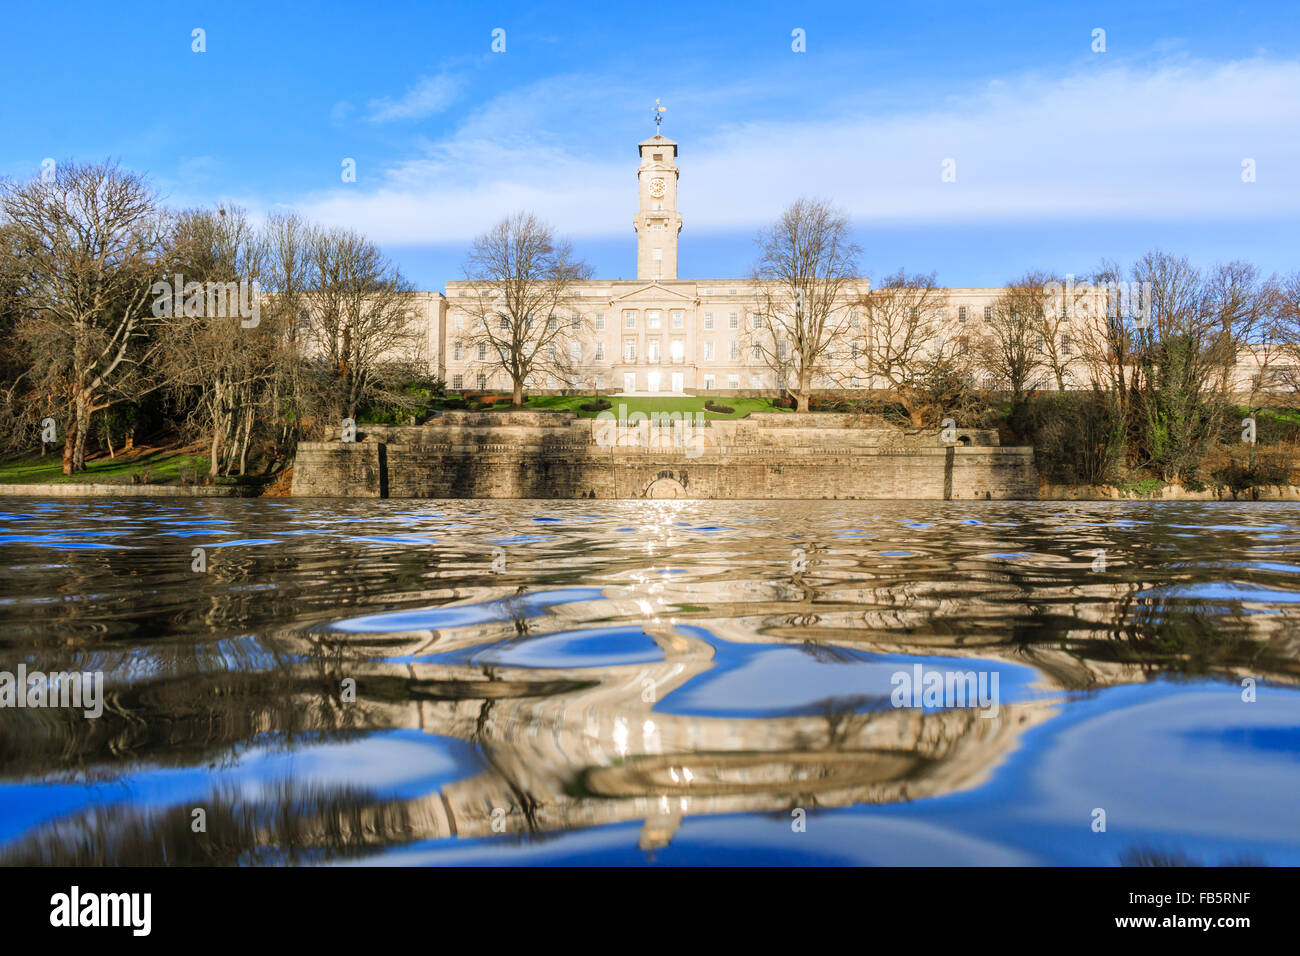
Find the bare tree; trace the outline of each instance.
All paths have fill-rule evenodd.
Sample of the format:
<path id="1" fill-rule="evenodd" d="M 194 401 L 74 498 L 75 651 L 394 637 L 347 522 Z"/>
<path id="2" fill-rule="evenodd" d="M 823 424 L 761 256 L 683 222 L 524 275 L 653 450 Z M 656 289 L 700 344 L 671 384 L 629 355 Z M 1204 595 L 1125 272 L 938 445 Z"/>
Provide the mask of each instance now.
<path id="1" fill-rule="evenodd" d="M 51 178 L 38 178 L 22 184 L 6 183 L 0 193 L 0 207 L 20 236 L 22 293 L 35 314 L 22 332 L 32 348 L 34 378 L 66 408 L 63 470 L 66 475 L 83 470 L 91 415 L 161 383 L 145 383 L 139 372 L 148 366 L 151 347 L 144 332 L 151 319 L 151 287 L 168 269 L 171 254 L 164 240 L 164 220 L 154 194 L 141 177 L 106 163 L 85 165 L 60 164 Z"/>
<path id="2" fill-rule="evenodd" d="M 308 417 L 314 391 L 306 369 L 310 346 L 309 314 L 305 304 L 315 281 L 311 251 L 315 230 L 296 213 L 278 213 L 269 217 L 263 229 L 265 252 L 263 270 L 263 309 L 269 326 L 279 333 L 278 361 L 269 399 L 270 407 L 276 410 L 276 446 L 280 455 L 288 456 L 303 433 L 304 418 Z"/>
<path id="3" fill-rule="evenodd" d="M 1219 390 L 1226 394 L 1235 387 L 1234 377 L 1239 361 L 1267 336 L 1269 312 L 1274 300 L 1274 290 L 1269 282 L 1261 278 L 1253 265 L 1238 260 L 1215 267 L 1205 278 L 1205 306 L 1207 317 L 1219 325 L 1213 347 L 1221 362 Z"/>
<path id="4" fill-rule="evenodd" d="M 1127 288 L 1125 275 L 1121 267 L 1113 261 L 1104 260 L 1089 279 L 1097 295 L 1091 307 L 1080 314 L 1077 321 L 1082 361 L 1088 372 L 1092 387 L 1111 396 L 1114 404 L 1117 421 L 1127 423 L 1130 411 L 1129 395 L 1133 384 L 1133 369 L 1135 361 L 1135 338 L 1131 324 L 1137 317 L 1125 313 L 1133 311 L 1134 301 L 1122 291 Z"/>
<path id="5" fill-rule="evenodd" d="M 1300 270 L 1277 281 L 1273 287 L 1273 298 L 1272 319 L 1267 338 L 1269 345 L 1268 356 L 1263 363 L 1265 371 L 1267 387 L 1279 389 L 1295 394 L 1300 393 Z"/>
<path id="6" fill-rule="evenodd" d="M 303 298 L 309 355 L 321 359 L 326 403 L 336 418 L 354 417 L 365 401 L 381 401 L 398 405 L 409 404 L 409 399 L 387 386 L 394 381 L 417 374 L 422 335 L 410 316 L 410 285 L 369 239 L 349 230 L 313 231 L 309 247 L 314 286 Z"/>
<path id="7" fill-rule="evenodd" d="M 1059 278 L 1039 271 L 1031 271 L 1016 281 L 1022 301 L 1027 307 L 1034 296 L 1038 302 L 1024 314 L 1036 334 L 1035 345 L 1043 370 L 1051 376 L 1057 390 L 1064 391 L 1071 380 L 1072 367 L 1079 363 L 1080 355 L 1074 326 L 1086 297 L 1083 284 L 1068 284 Z"/>
<path id="8" fill-rule="evenodd" d="M 933 403 L 931 383 L 934 372 L 959 347 L 957 341 L 945 339 L 944 313 L 947 306 L 946 293 L 937 286 L 935 275 L 909 275 L 901 270 L 873 287 L 859 302 L 865 321 L 866 332 L 855 352 L 855 364 L 874 379 L 882 379 L 905 410 L 913 427 L 922 427 Z"/>
<path id="9" fill-rule="evenodd" d="M 246 473 L 250 448 L 259 420 L 259 413 L 268 401 L 267 389 L 277 372 L 277 343 L 273 323 L 260 321 L 249 328 L 235 317 L 206 309 L 197 310 L 173 309 L 172 317 L 159 334 L 163 347 L 158 360 L 178 407 L 189 410 L 191 424 L 209 436 L 210 474 Z M 213 211 L 193 210 L 178 215 L 174 242 L 183 257 L 177 268 L 189 280 L 205 284 L 252 283 L 260 277 L 265 248 L 240 208 Z"/>
<path id="10" fill-rule="evenodd" d="M 467 301 L 457 299 L 454 304 L 468 314 L 467 326 L 456 340 L 485 376 L 499 368 L 512 384 L 512 407 L 522 408 L 525 387 L 543 373 L 572 384 L 577 373 L 571 350 L 575 343 L 581 347 L 588 320 L 563 313 L 576 285 L 591 276 L 590 266 L 575 258 L 570 243 L 556 238 L 550 226 L 528 213 L 517 213 L 506 218 L 474 240 L 464 266 L 464 274 L 473 287 Z"/>
<path id="11" fill-rule="evenodd" d="M 1232 279 L 1219 269 L 1207 277 L 1185 259 L 1154 250 L 1141 257 L 1133 269 L 1133 279 L 1150 285 L 1150 325 L 1137 331 L 1136 391 L 1147 457 L 1169 481 L 1181 479 L 1195 467 L 1206 444 L 1220 426 L 1221 403 L 1213 402 L 1214 396 L 1225 397 L 1223 370 L 1234 362 L 1238 344 L 1231 334 L 1225 334 L 1223 304 L 1230 294 L 1222 287 Z"/>
<path id="12" fill-rule="evenodd" d="M 859 282 L 857 259 L 861 249 L 851 241 L 849 220 L 824 200 L 800 198 L 786 208 L 773 226 L 761 232 L 756 240 L 760 251 L 752 275 L 758 287 L 761 328 L 749 331 L 750 344 L 783 384 L 792 381 L 797 411 L 808 412 L 814 376 L 836 374 L 832 363 L 839 344 L 847 344 L 851 336 L 850 315 L 856 305 L 847 290 L 854 281 Z"/>
<path id="13" fill-rule="evenodd" d="M 1036 344 L 1040 334 L 1038 316 L 1043 307 L 1042 297 L 1043 283 L 1041 276 L 1032 273 L 1007 284 L 1002 293 L 992 305 L 990 315 L 979 339 L 977 349 L 980 364 L 1000 387 L 1010 392 L 1013 410 L 1021 406 L 1039 371 L 1043 368 L 1044 358 Z"/>

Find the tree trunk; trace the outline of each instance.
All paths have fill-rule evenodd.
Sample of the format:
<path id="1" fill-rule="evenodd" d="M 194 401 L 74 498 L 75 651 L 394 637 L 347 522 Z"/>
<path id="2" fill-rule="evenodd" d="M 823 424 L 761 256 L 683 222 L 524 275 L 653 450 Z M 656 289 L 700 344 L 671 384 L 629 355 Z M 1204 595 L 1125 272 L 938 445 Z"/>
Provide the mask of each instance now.
<path id="1" fill-rule="evenodd" d="M 796 396 L 796 412 L 808 412 L 810 409 L 810 383 L 811 375 L 809 371 L 805 369 L 800 371 L 798 378 L 798 390 Z"/>
<path id="2" fill-rule="evenodd" d="M 62 474 L 67 475 L 73 474 L 73 467 L 77 428 L 75 411 L 70 415 L 68 424 L 65 433 L 64 445 L 62 455 Z"/>
<path id="3" fill-rule="evenodd" d="M 512 396 L 512 407 L 516 409 L 522 408 L 523 400 L 523 384 L 522 380 L 514 380 Z"/>
<path id="4" fill-rule="evenodd" d="M 80 472 L 85 470 L 85 451 L 89 428 L 90 413 L 88 397 L 84 393 L 77 396 L 76 403 L 76 418 L 77 426 L 73 452 L 72 468 L 73 472 Z"/>

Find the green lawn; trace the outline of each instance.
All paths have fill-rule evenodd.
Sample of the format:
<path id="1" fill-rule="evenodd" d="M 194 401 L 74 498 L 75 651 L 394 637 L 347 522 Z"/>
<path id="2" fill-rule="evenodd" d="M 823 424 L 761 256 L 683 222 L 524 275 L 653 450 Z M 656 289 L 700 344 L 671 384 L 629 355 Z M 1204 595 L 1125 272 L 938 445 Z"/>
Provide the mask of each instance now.
<path id="1" fill-rule="evenodd" d="M 625 406 L 627 415 L 636 412 L 648 414 L 655 412 L 703 413 L 707 419 L 718 418 L 740 418 L 752 412 L 777 412 L 789 410 L 773 408 L 771 398 L 714 398 L 713 402 L 732 408 L 733 412 L 729 414 L 720 414 L 708 411 L 703 406 L 708 399 L 701 397 L 629 397 L 603 396 L 612 405 L 608 411 L 615 415 L 620 414 L 620 406 Z M 600 413 L 582 411 L 579 406 L 596 400 L 596 396 L 537 396 L 525 400 L 525 408 L 548 410 L 573 411 L 582 417 L 594 417 Z"/>
<path id="2" fill-rule="evenodd" d="M 61 470 L 61 449 L 53 448 L 43 457 L 36 455 L 0 462 L 0 483 L 9 484 L 84 483 L 129 484 L 133 473 L 141 474 L 148 470 L 150 484 L 166 484 L 177 483 L 178 473 L 182 468 L 193 470 L 200 476 L 206 475 L 208 468 L 208 457 L 181 453 L 174 450 L 163 450 L 128 460 L 120 455 L 115 460 L 105 456 L 88 462 L 85 471 L 66 477 Z"/>

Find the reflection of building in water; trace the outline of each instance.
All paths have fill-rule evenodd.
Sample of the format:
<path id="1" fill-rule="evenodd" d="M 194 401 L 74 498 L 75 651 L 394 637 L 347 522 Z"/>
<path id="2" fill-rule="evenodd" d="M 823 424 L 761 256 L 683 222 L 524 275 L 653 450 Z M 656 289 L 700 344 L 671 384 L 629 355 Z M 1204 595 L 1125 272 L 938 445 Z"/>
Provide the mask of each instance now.
<path id="1" fill-rule="evenodd" d="M 409 800 L 389 800 L 361 791 L 273 792 L 257 801 L 213 796 L 213 832 L 231 854 L 293 846 L 307 852 L 353 852 L 422 840 L 544 833 L 643 820 L 640 845 L 649 850 L 669 844 L 683 820 L 702 815 L 884 804 L 959 792 L 982 784 L 1017 745 L 1022 732 L 1051 718 L 1054 701 L 1002 702 L 994 718 L 973 709 L 925 711 L 891 708 L 886 700 L 830 703 L 820 712 L 760 717 L 665 714 L 662 702 L 715 667 L 714 646 L 681 627 L 695 616 L 716 638 L 732 642 L 839 646 L 880 653 L 1001 659 L 1038 669 L 1045 687 L 1064 690 L 1139 681 L 1162 671 L 1116 620 L 1106 620 L 1097 609 L 1133 616 L 1135 585 L 1103 584 L 1031 589 L 1006 575 L 982 572 L 963 582 L 964 601 L 955 601 L 941 585 L 833 576 L 815 554 L 809 572 L 758 581 L 722 567 L 714 579 L 651 578 L 634 569 L 597 599 L 551 605 L 544 614 L 511 588 L 469 588 L 456 604 L 495 611 L 465 616 L 474 623 L 422 631 L 283 633 L 271 643 L 290 665 L 213 676 L 221 685 L 196 693 L 191 679 L 168 676 L 116 701 L 118 712 L 66 732 L 104 735 L 116 752 L 191 764 L 264 731 L 346 733 L 408 727 L 477 745 L 484 765 L 471 775 Z M 193 842 L 180 806 L 169 828 L 135 807 L 99 809 L 31 830 L 0 854 L 8 862 L 162 862 Z M 513 663 L 509 650 L 536 647 L 527 637 L 601 626 L 639 620 L 658 652 L 644 662 L 586 667 L 540 667 Z M 1202 647 L 1200 631 L 1159 603 L 1135 624 Z M 1244 673 L 1247 659 L 1220 639 L 1209 662 L 1216 674 Z M 1279 663 L 1255 662 L 1253 676 L 1295 682 L 1293 652 Z M 357 703 L 338 700 L 338 679 L 344 674 L 357 678 Z M 1247 626 L 1264 637 L 1286 621 L 1255 614 Z M 1048 621 L 1041 633 L 1028 627 L 1036 616 Z M 482 653 L 499 641 L 507 653 Z M 257 692 L 239 693 L 243 681 Z"/>

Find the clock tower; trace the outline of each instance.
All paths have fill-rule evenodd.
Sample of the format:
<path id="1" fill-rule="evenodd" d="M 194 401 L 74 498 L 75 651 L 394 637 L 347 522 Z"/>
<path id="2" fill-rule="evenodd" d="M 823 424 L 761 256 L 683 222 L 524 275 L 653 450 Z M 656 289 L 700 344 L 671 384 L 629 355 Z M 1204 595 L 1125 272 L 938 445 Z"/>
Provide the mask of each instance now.
<path id="1" fill-rule="evenodd" d="M 638 236 L 637 278 L 646 280 L 677 279 L 677 244 L 682 222 L 676 203 L 678 172 L 675 164 L 677 144 L 657 133 L 654 137 L 640 142 L 639 149 L 641 162 L 638 171 L 639 208 L 634 218 L 634 229 Z"/>

